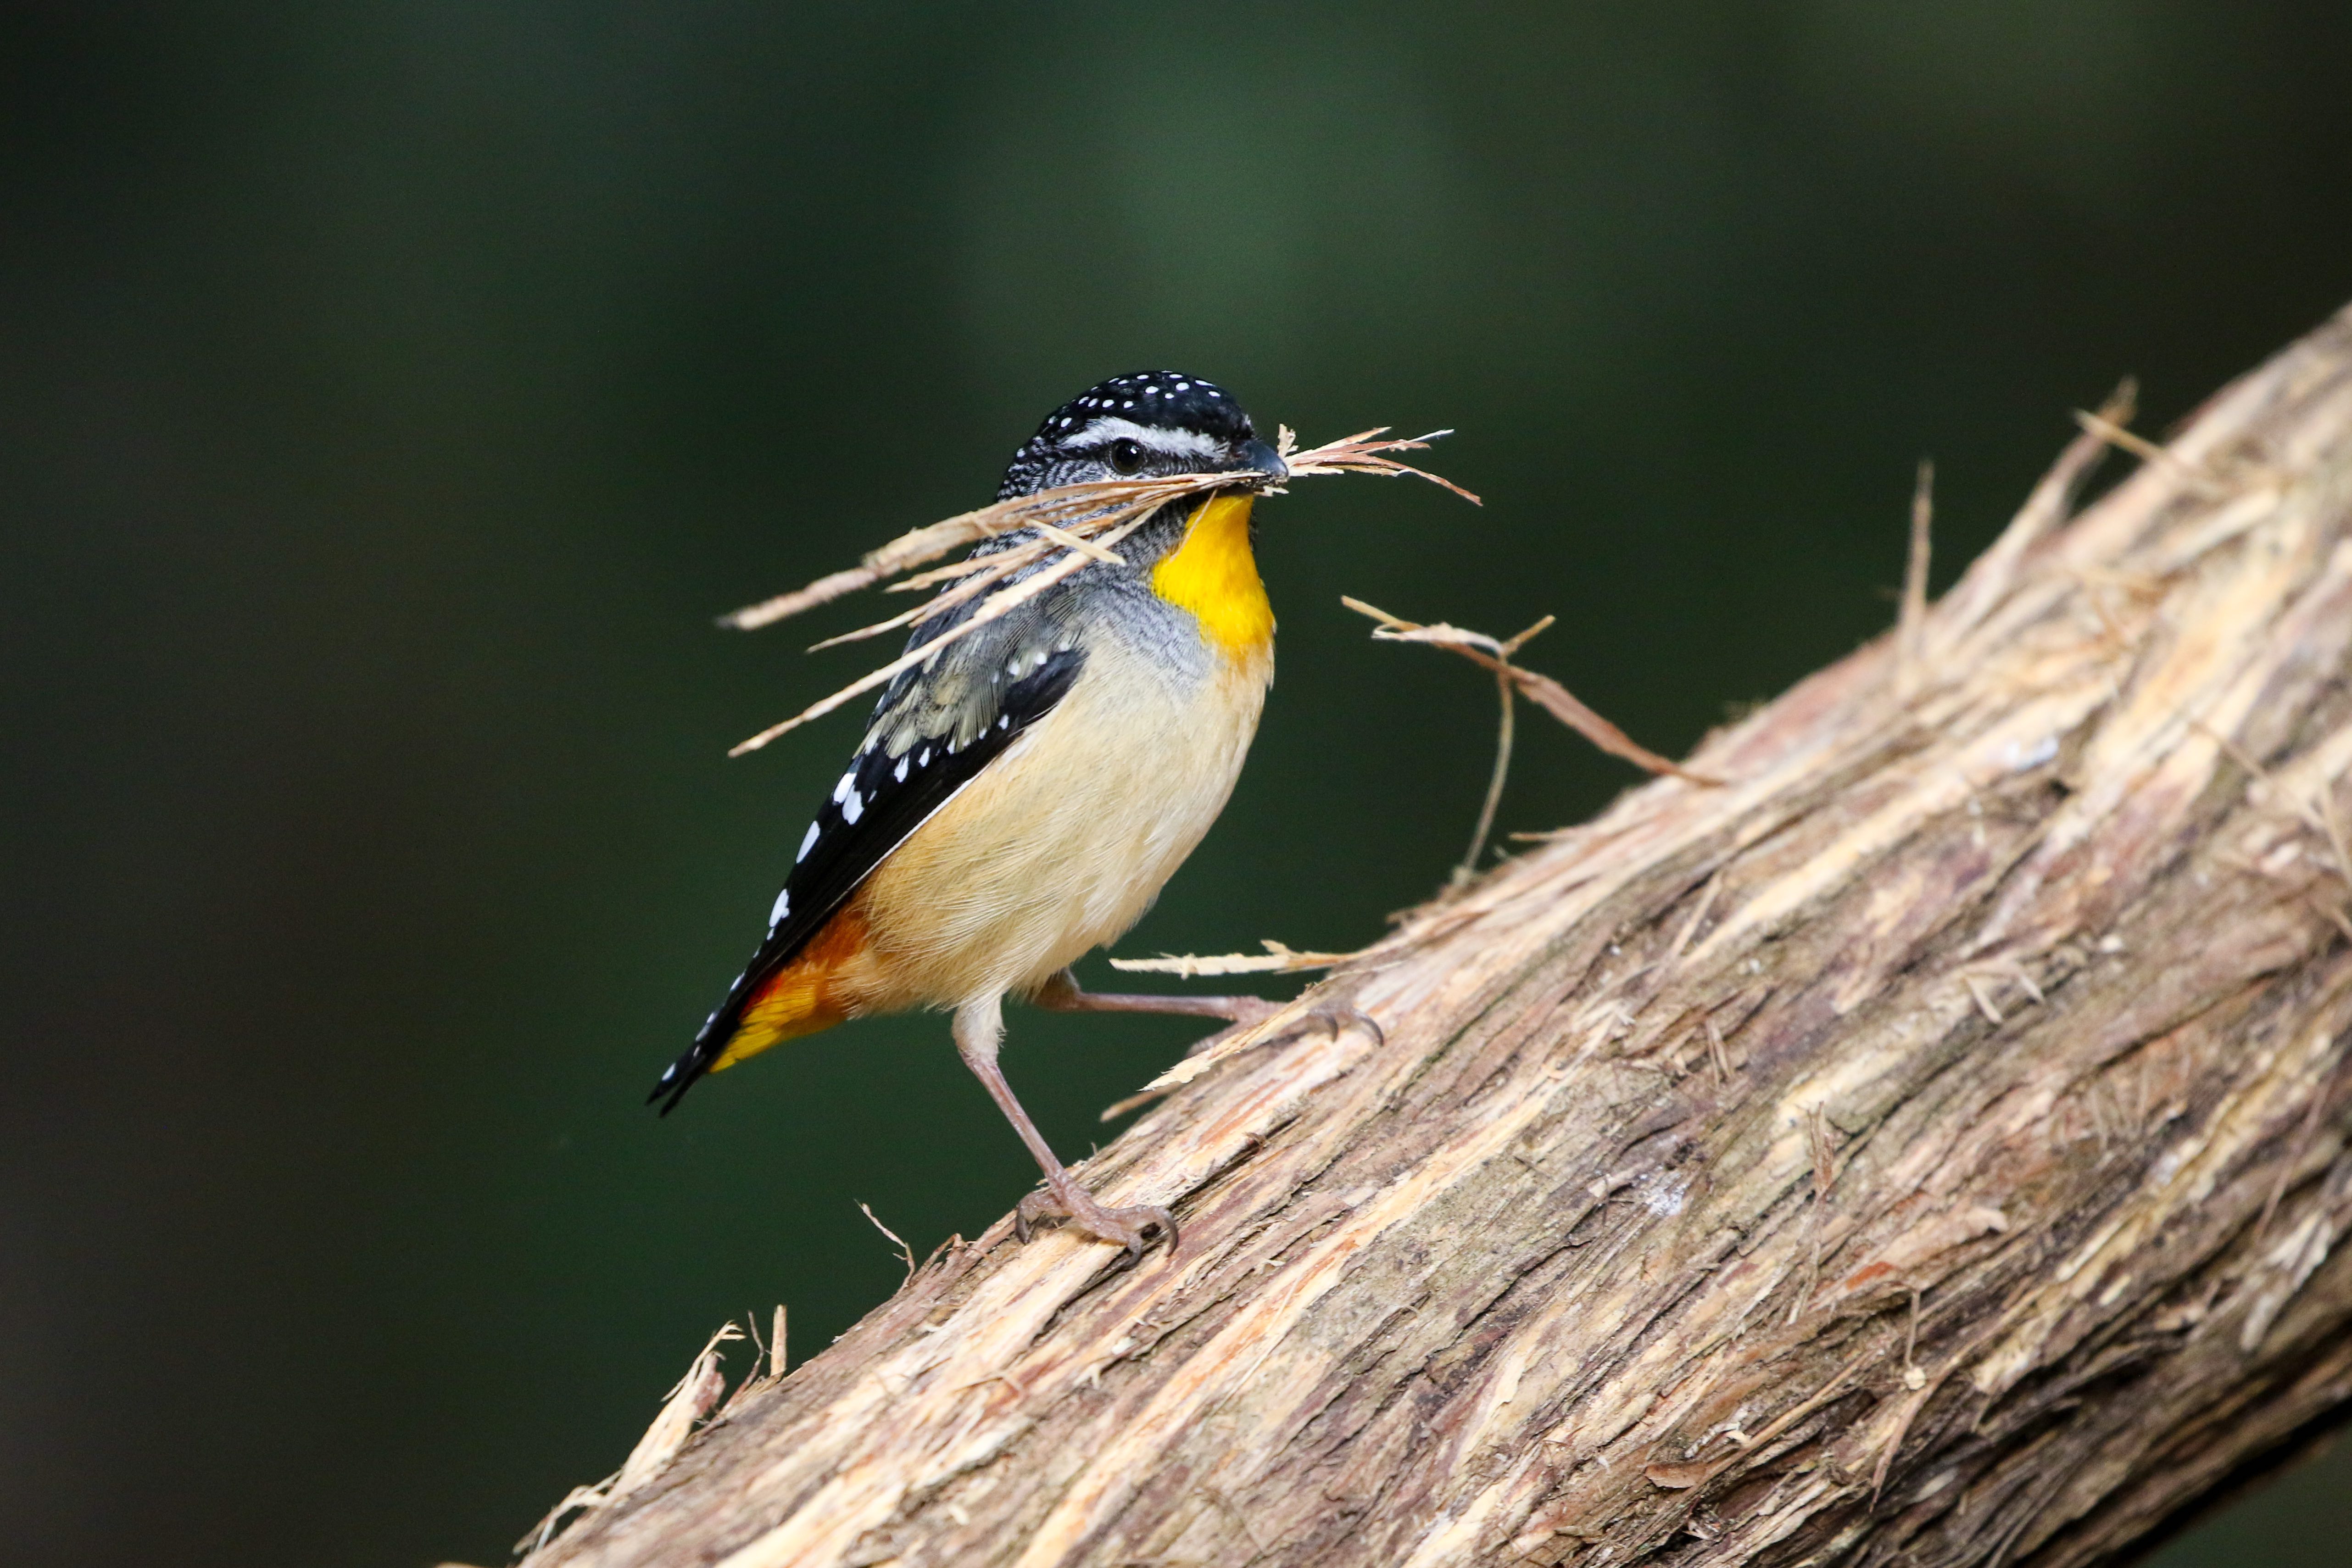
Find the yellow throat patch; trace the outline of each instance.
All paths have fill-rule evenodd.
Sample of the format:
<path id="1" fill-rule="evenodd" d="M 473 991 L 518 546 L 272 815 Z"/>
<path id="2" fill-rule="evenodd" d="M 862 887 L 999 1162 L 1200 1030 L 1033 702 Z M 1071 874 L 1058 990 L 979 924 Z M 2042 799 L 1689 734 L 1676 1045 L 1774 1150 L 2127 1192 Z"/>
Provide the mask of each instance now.
<path id="1" fill-rule="evenodd" d="M 1250 545 L 1249 525 L 1254 495 L 1213 495 L 1193 514 L 1182 542 L 1155 565 L 1150 585 L 1160 597 L 1194 614 L 1210 639 L 1236 655 L 1261 650 L 1270 643 L 1276 623 Z"/>

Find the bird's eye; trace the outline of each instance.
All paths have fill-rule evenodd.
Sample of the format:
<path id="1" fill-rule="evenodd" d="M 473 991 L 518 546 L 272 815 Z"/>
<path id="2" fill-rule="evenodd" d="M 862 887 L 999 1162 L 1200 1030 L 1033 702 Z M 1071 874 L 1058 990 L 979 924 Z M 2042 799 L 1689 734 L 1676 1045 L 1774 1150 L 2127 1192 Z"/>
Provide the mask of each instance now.
<path id="1" fill-rule="evenodd" d="M 1108 448 L 1108 460 L 1113 470 L 1121 475 L 1132 475 L 1140 470 L 1145 459 L 1145 451 L 1139 443 L 1130 438 L 1121 438 L 1111 442 Z"/>

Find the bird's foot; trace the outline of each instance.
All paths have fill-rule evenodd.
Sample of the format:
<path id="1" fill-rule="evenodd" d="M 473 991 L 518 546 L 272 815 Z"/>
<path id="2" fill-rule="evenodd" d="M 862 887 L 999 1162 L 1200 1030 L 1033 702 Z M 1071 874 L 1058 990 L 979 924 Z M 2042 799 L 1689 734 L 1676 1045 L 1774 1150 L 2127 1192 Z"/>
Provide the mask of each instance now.
<path id="1" fill-rule="evenodd" d="M 1165 1238 L 1171 1256 L 1180 1239 L 1177 1223 L 1169 1209 L 1159 1205 L 1139 1205 L 1114 1208 L 1098 1203 L 1074 1181 L 1065 1179 L 1027 1195 L 1014 1211 L 1015 1234 L 1024 1245 L 1030 1238 L 1033 1227 L 1041 1220 L 1062 1220 L 1100 1241 L 1112 1243 L 1126 1248 L 1128 1268 L 1140 1260 L 1148 1245 L 1147 1237 L 1155 1230 Z"/>
<path id="2" fill-rule="evenodd" d="M 1258 1043 L 1272 1044 L 1319 1027 L 1333 1040 L 1348 1026 L 1360 1026 L 1370 1034 L 1377 1044 L 1385 1044 L 1384 1031 L 1370 1015 L 1348 1001 L 1328 1000 L 1320 1002 L 1289 1020 L 1285 1027 Z M 1195 1043 L 1187 1051 L 1188 1058 L 1202 1055 L 1265 1023 L 1290 1004 L 1251 998 L 1232 998 L 1241 1015 L 1228 1026 Z"/>

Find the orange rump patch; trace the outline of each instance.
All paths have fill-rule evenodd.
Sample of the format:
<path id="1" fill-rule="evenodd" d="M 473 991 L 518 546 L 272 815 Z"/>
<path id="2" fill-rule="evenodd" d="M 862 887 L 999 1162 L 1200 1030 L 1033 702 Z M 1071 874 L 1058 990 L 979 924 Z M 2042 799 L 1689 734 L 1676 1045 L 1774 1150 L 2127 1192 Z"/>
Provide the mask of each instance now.
<path id="1" fill-rule="evenodd" d="M 865 951 L 869 934 L 860 898 L 855 898 L 832 918 L 792 962 L 761 984 L 744 1008 L 737 1028 L 710 1070 L 720 1071 L 785 1040 L 820 1032 L 845 1021 L 848 1016 L 835 982 L 840 969 Z"/>

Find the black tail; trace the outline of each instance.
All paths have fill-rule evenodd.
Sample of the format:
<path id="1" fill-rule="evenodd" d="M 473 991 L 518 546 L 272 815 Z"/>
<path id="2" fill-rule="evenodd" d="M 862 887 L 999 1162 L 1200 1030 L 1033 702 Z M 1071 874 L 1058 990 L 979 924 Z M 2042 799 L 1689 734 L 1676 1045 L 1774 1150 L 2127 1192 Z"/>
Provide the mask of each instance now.
<path id="1" fill-rule="evenodd" d="M 690 1047 L 664 1070 L 647 1097 L 646 1104 L 660 1102 L 659 1115 L 667 1118 L 691 1087 L 709 1072 L 712 1064 L 722 1053 L 726 1040 L 732 1035 L 740 1012 L 740 994 L 745 989 L 740 981 L 722 1005 L 710 1016 Z"/>
<path id="2" fill-rule="evenodd" d="M 646 1104 L 660 1101 L 659 1116 L 667 1117 L 684 1095 L 708 1070 L 712 1055 L 698 1041 L 666 1068 L 647 1097 Z"/>

